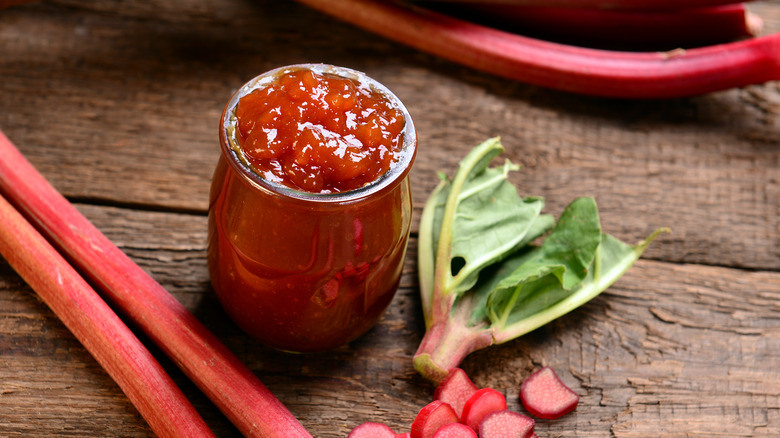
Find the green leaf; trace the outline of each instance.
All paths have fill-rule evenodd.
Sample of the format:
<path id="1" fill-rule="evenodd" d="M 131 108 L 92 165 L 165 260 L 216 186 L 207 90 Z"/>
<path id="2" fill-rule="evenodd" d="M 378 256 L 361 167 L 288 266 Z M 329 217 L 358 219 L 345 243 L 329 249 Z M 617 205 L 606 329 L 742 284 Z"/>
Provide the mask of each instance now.
<path id="1" fill-rule="evenodd" d="M 486 313 L 496 326 L 504 326 L 511 315 L 517 312 L 517 304 L 525 302 L 531 294 L 543 297 L 542 303 L 552 304 L 562 298 L 561 295 L 581 282 L 587 275 L 601 240 L 601 231 L 596 204 L 592 198 L 580 198 L 571 203 L 564 211 L 555 228 L 540 247 L 524 253 L 516 257 L 499 272 L 501 276 L 488 296 Z M 507 267 L 512 267 L 512 271 L 506 271 Z"/>
<path id="2" fill-rule="evenodd" d="M 503 280 L 497 287 L 506 288 L 550 274 L 558 278 L 564 289 L 570 289 L 584 279 L 587 274 L 601 240 L 601 228 L 596 203 L 593 198 L 579 198 L 571 203 L 564 211 L 552 232 L 546 239 L 539 250 L 533 252 L 533 257 L 524 263 Z"/>
<path id="3" fill-rule="evenodd" d="M 544 223 L 534 221 L 540 214 L 544 201 L 539 198 L 518 198 L 514 190 L 510 192 L 503 187 L 491 193 L 482 192 L 464 202 L 464 206 L 457 216 L 454 227 L 456 236 L 453 240 L 451 257 L 453 262 L 462 259 L 463 265 L 454 277 L 455 292 L 459 293 L 470 289 L 477 281 L 479 273 L 483 268 L 504 258 L 521 244 L 529 240 L 528 232 L 533 229 L 535 233 L 543 231 L 530 225 Z M 490 198 L 482 198 L 488 194 L 494 195 Z"/>
<path id="4" fill-rule="evenodd" d="M 514 186 L 507 179 L 509 173 L 519 168 L 507 160 L 502 167 L 488 168 L 489 162 L 503 150 L 498 139 L 492 139 L 480 145 L 462 161 L 458 171 L 452 181 L 446 181 L 441 191 L 437 192 L 435 200 L 426 206 L 433 209 L 433 244 L 438 249 L 436 257 L 437 269 L 448 270 L 440 274 L 444 282 L 441 286 L 444 294 L 460 294 L 474 286 L 482 269 L 502 259 L 522 245 L 542 234 L 551 223 L 547 220 L 537 221 L 545 201 L 538 197 L 521 197 Z"/>
<path id="5" fill-rule="evenodd" d="M 492 293 L 501 281 L 512 274 L 518 267 L 535 256 L 534 247 L 528 246 L 531 242 L 543 234 L 555 225 L 554 217 L 545 214 L 537 217 L 531 225 L 530 230 L 525 241 L 521 243 L 518 250 L 512 253 L 509 257 L 486 268 L 481 272 L 477 283 L 467 292 L 463 294 L 463 298 L 456 302 L 454 307 L 460 307 L 468 305 L 471 309 L 468 325 L 473 326 L 481 324 L 490 319 L 488 315 L 489 308 L 487 303 Z"/>
<path id="6" fill-rule="evenodd" d="M 584 304 L 604 291 L 625 273 L 639 258 L 648 245 L 660 234 L 669 230 L 661 227 L 645 240 L 634 246 L 626 244 L 607 234 L 601 234 L 598 249 L 585 277 L 581 282 L 571 289 L 564 288 L 562 283 L 556 276 L 548 275 L 531 280 L 515 287 L 522 289 L 517 291 L 510 287 L 500 287 L 507 284 L 501 279 L 493 279 L 491 283 L 497 287 L 486 294 L 490 295 L 489 305 L 491 308 L 490 315 L 501 315 L 501 318 L 491 318 L 496 343 L 506 342 L 536 329 L 560 317 Z M 519 255 L 505 261 L 508 269 L 519 266 L 536 255 Z M 486 281 L 485 286 L 491 284 Z"/>

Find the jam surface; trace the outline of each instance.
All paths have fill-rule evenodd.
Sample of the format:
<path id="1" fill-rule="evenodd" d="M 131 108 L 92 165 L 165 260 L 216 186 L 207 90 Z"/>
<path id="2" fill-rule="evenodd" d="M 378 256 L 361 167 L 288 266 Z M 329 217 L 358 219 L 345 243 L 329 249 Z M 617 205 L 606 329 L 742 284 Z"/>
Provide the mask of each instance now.
<path id="1" fill-rule="evenodd" d="M 264 88 L 253 91 L 240 99 L 236 109 L 236 137 L 243 155 L 254 172 L 265 179 L 298 190 L 314 193 L 337 193 L 356 189 L 373 181 L 386 172 L 397 159 L 403 142 L 404 114 L 387 102 L 387 98 L 369 87 L 353 80 L 301 69 L 289 71 Z"/>

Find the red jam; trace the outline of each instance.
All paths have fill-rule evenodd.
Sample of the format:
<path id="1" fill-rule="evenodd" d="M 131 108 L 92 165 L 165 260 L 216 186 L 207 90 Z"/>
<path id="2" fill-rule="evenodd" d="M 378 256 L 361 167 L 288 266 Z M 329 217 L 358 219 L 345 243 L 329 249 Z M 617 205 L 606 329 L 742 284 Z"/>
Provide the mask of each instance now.
<path id="1" fill-rule="evenodd" d="M 314 193 L 329 193 L 349 191 L 365 185 L 387 171 L 396 159 L 401 143 L 404 124 L 403 114 L 378 93 L 350 79 L 316 73 L 310 70 L 294 70 L 283 75 L 273 84 L 242 97 L 239 101 L 236 111 L 238 141 L 245 157 L 253 170 L 267 180 L 277 182 L 292 188 Z"/>
<path id="2" fill-rule="evenodd" d="M 411 222 L 411 198 L 408 175 L 416 150 L 416 134 L 411 120 L 400 102 L 379 84 L 363 76 L 353 81 L 356 71 L 334 67 L 323 74 L 295 67 L 261 74 L 263 89 L 249 83 L 227 104 L 220 129 L 222 153 L 213 177 L 209 211 L 208 265 L 214 290 L 227 314 L 246 333 L 268 345 L 283 350 L 303 352 L 328 350 L 352 341 L 372 327 L 390 303 L 399 284 Z"/>

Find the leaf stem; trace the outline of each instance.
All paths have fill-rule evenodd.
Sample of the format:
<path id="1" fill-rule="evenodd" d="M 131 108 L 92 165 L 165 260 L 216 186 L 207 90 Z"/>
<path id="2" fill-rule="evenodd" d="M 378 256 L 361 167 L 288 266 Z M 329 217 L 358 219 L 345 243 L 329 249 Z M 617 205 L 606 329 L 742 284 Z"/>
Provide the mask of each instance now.
<path id="1" fill-rule="evenodd" d="M 436 202 L 438 202 L 438 194 L 447 186 L 447 182 L 441 181 L 436 187 L 426 202 L 420 220 L 418 236 L 418 269 L 420 284 L 420 294 L 422 307 L 426 328 L 432 323 L 432 316 L 433 296 L 435 288 L 435 265 L 436 257 L 434 237 L 434 222 L 436 210 Z"/>
<path id="2" fill-rule="evenodd" d="M 455 218 L 462 194 L 463 187 L 471 175 L 471 170 L 481 162 L 488 162 L 505 150 L 497 137 L 485 141 L 478 146 L 460 162 L 458 170 L 450 183 L 450 187 L 442 218 L 436 255 L 435 287 L 437 288 L 433 295 L 433 321 L 442 321 L 447 318 L 454 299 L 454 290 L 457 286 L 457 280 L 453 281 L 450 264 Z"/>
<path id="3" fill-rule="evenodd" d="M 444 378 L 451 369 L 458 366 L 466 356 L 475 351 L 487 347 L 493 343 L 493 337 L 490 329 L 484 325 L 468 327 L 461 318 L 451 318 L 445 321 L 435 324 L 428 329 L 414 356 L 413 362 L 416 370 L 425 378 L 436 384 Z"/>

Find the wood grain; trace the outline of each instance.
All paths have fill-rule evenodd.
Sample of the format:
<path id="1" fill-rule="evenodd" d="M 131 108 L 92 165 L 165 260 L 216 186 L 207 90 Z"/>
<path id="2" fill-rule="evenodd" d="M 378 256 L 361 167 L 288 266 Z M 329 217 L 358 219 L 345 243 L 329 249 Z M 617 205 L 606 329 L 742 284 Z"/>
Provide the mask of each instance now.
<path id="1" fill-rule="evenodd" d="M 416 234 L 419 209 L 436 182 L 436 170 L 451 172 L 472 145 L 499 134 L 507 148 L 506 157 L 524 166 L 511 177 L 524 193 L 546 197 L 548 211 L 557 215 L 575 196 L 596 196 L 605 230 L 624 240 L 637 241 L 659 226 L 672 227 L 618 283 L 582 308 L 520 339 L 470 355 L 462 365 L 480 386 L 492 386 L 506 393 L 511 408 L 523 411 L 516 398 L 521 380 L 537 367 L 550 364 L 582 396 L 579 408 L 568 417 L 537 423 L 539 437 L 780 437 L 780 89 L 773 83 L 682 100 L 626 101 L 582 97 L 501 80 L 422 54 L 325 17 L 293 2 L 228 0 L 166 2 L 61 0 L 32 3 L 0 10 L 0 128 L 57 188 L 77 204 L 80 210 L 222 339 L 317 437 L 342 437 L 362 421 L 382 421 L 399 431 L 407 430 L 418 409 L 431 400 L 432 390 L 412 369 L 411 358 L 424 331 L 417 295 Z M 221 311 L 209 285 L 205 248 L 209 184 L 218 153 L 216 126 L 223 106 L 236 88 L 255 75 L 278 65 L 312 61 L 339 64 L 365 71 L 398 94 L 413 114 L 420 138 L 419 154 L 411 178 L 416 214 L 401 289 L 378 326 L 358 341 L 332 352 L 314 355 L 287 355 L 267 348 L 243 335 Z M 0 436 L 48 437 L 53 436 L 148 437 L 152 433 L 121 391 L 5 262 L 0 261 Z M 176 368 L 154 351 L 220 438 L 239 433 Z M 780 2 L 766 1 L 751 6 L 765 18 L 766 32 L 780 30 Z"/>

